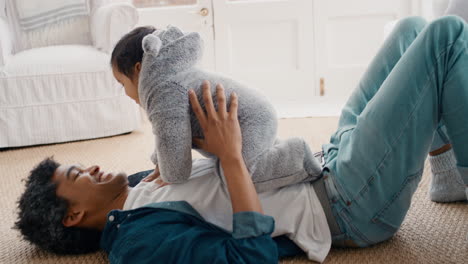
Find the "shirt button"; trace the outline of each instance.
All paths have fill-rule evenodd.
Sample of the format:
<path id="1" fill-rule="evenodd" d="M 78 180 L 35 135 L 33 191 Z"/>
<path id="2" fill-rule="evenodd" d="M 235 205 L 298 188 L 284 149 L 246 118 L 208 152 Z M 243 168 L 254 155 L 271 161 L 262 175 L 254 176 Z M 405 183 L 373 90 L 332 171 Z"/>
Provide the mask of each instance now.
<path id="1" fill-rule="evenodd" d="M 114 215 L 110 215 L 108 219 L 109 219 L 110 222 L 114 221 L 115 218 Z"/>
<path id="2" fill-rule="evenodd" d="M 118 225 L 115 227 L 120 228 L 120 224 L 116 224 Z"/>

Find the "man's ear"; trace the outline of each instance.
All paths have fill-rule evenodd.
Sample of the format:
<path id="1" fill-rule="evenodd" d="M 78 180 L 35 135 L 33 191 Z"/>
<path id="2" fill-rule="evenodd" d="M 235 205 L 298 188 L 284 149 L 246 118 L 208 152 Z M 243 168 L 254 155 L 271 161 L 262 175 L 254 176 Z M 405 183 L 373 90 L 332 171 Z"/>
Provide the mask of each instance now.
<path id="1" fill-rule="evenodd" d="M 85 214 L 85 211 L 83 210 L 77 210 L 69 209 L 67 213 L 64 218 L 63 217 L 62 223 L 65 227 L 69 227 L 76 226 L 82 221 Z"/>

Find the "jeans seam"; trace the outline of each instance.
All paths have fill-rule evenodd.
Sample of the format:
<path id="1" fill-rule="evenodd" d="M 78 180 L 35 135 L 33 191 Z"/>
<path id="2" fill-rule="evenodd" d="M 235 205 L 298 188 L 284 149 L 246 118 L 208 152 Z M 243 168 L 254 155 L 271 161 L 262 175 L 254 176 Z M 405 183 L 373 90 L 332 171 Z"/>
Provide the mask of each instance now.
<path id="1" fill-rule="evenodd" d="M 355 201 L 364 194 L 370 184 L 375 178 L 376 175 L 383 165 L 388 156 L 392 151 L 392 146 L 387 152 L 386 152 L 376 168 L 375 172 L 369 177 L 366 183 L 356 195 L 352 198 L 351 202 Z M 404 135 L 403 131 L 408 127 L 410 120 L 414 118 L 415 112 L 419 105 L 421 104 L 423 96 L 419 96 L 416 102 L 414 107 L 411 112 L 403 128 L 398 136 L 391 144 L 391 146 L 400 139 Z M 434 65 L 432 71 L 427 75 L 425 87 L 422 90 L 421 95 L 424 95 L 428 90 L 429 85 L 435 71 Z M 437 63 L 442 55 L 447 53 L 447 49 L 454 45 L 455 41 L 448 44 L 439 54 L 436 58 Z"/>
<path id="2" fill-rule="evenodd" d="M 345 227 L 348 226 L 355 235 L 360 239 L 370 245 L 374 244 L 374 242 L 368 239 L 363 233 L 359 231 L 359 229 L 352 224 L 352 218 L 347 214 L 349 214 L 347 206 L 344 206 L 344 198 L 342 194 L 343 191 L 339 191 L 337 184 L 334 180 L 333 174 L 331 172 L 325 180 L 325 186 L 327 193 L 328 198 L 331 208 L 333 214 L 336 220 L 340 218 L 343 222 L 343 227 L 340 221 L 336 221 L 342 234 L 339 234 L 344 236 L 349 237 L 349 231 L 344 231 L 348 228 Z M 329 184 L 334 185 L 335 192 L 332 191 L 328 185 Z M 332 182 L 327 184 L 330 179 Z"/>
<path id="3" fill-rule="evenodd" d="M 372 222 L 377 223 L 381 223 L 385 225 L 384 228 L 388 225 L 384 223 L 379 219 L 383 214 L 395 201 L 400 195 L 406 187 L 410 182 L 415 180 L 418 176 L 422 174 L 424 168 L 423 168 L 417 172 L 412 174 L 408 177 L 407 176 L 405 180 L 398 192 L 393 195 L 391 199 L 387 202 L 385 206 L 375 214 L 372 218 Z M 387 229 L 390 231 L 395 231 L 393 230 Z"/>
<path id="4" fill-rule="evenodd" d="M 359 229 L 360 228 L 355 227 L 353 223 L 352 222 L 352 218 L 347 215 L 347 211 L 345 207 L 343 207 L 338 213 L 339 217 L 345 221 L 347 226 L 349 226 L 349 227 L 354 234 L 358 236 L 358 238 L 362 240 L 368 244 L 369 245 L 375 244 L 376 243 L 366 237 Z M 348 234 L 345 235 L 349 236 Z"/>
<path id="5" fill-rule="evenodd" d="M 410 32 L 406 31 L 400 35 L 396 35 L 396 34 L 392 37 L 397 38 L 404 38 L 405 36 L 408 37 L 412 38 L 412 39 L 405 51 L 400 56 L 396 62 L 394 63 L 393 64 L 389 72 L 390 75 L 390 73 L 395 67 L 400 59 L 403 57 L 407 50 L 410 45 L 411 47 L 411 45 L 417 37 L 422 31 L 424 27 L 422 27 L 421 30 L 417 31 L 417 30 L 413 28 L 413 30 L 416 30 L 417 32 L 415 37 L 415 32 Z M 366 96 L 367 103 L 374 97 L 376 93 L 375 93 L 371 96 L 364 95 Z M 372 83 L 372 86 L 377 86 L 376 82 L 374 80 Z M 361 110 L 361 114 L 364 109 L 365 109 L 367 105 Z M 366 89 L 362 89 L 363 94 L 364 93 Z M 382 82 L 381 82 L 380 86 L 384 83 Z M 406 46 L 409 43 L 405 43 Z M 392 40 L 389 39 L 390 43 Z M 395 33 L 397 32 L 395 28 Z"/>
<path id="6" fill-rule="evenodd" d="M 338 180 L 334 178 L 336 177 L 330 177 L 330 175 L 328 179 L 331 180 L 331 184 L 333 184 L 334 188 L 336 191 L 335 195 L 334 193 L 334 198 L 348 201 L 350 200 L 347 194 L 346 193 L 345 189 L 336 181 Z"/>
<path id="7" fill-rule="evenodd" d="M 450 142 L 450 141 L 446 134 L 443 132 L 441 127 L 438 127 L 436 132 L 437 132 L 441 139 L 444 144 L 449 144 Z"/>

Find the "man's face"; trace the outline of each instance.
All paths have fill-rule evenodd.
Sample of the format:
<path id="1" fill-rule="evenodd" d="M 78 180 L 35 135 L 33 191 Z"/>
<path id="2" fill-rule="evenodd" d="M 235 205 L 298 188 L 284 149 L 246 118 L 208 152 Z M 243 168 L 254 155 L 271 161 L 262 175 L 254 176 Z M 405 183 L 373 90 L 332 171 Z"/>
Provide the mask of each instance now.
<path id="1" fill-rule="evenodd" d="M 96 214 L 100 214 L 102 210 L 106 208 L 116 197 L 128 188 L 128 184 L 127 175 L 123 173 L 107 173 L 103 171 L 97 166 L 93 166 L 86 168 L 80 165 L 60 165 L 56 170 L 51 180 L 57 184 L 57 195 L 68 201 L 71 210 L 84 210 L 88 217 Z"/>

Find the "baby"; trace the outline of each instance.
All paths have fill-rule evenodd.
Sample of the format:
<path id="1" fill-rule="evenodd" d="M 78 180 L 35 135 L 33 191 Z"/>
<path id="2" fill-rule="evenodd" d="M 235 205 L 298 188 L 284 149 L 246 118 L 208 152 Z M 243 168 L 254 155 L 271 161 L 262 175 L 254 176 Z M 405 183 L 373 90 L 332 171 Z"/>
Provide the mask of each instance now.
<path id="1" fill-rule="evenodd" d="M 215 85 L 220 84 L 224 87 L 227 97 L 234 91 L 238 97 L 238 117 L 242 134 L 242 153 L 258 193 L 299 182 L 318 180 L 322 169 L 320 164 L 313 156 L 307 144 L 300 138 L 276 140 L 277 120 L 275 110 L 267 100 L 256 92 L 237 82 L 221 75 L 201 70 L 195 66 L 202 56 L 202 41 L 198 33 L 184 33 L 176 27 L 169 27 L 164 31 L 148 26 L 134 29 L 119 41 L 112 52 L 111 63 L 114 76 L 124 87 L 126 94 L 138 103 L 145 110 L 152 125 L 156 144 L 155 150 L 151 158 L 165 183 L 181 183 L 187 181 L 191 171 L 191 161 L 192 137 L 203 138 L 202 131 L 197 119 L 190 106 L 188 94 L 189 89 L 193 89 L 203 104 L 201 83 L 206 79 L 211 85 L 213 101 L 217 110 Z M 214 158 L 212 154 L 199 151 L 204 156 Z"/>

